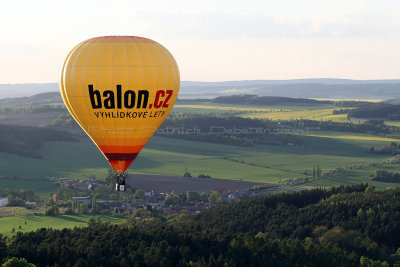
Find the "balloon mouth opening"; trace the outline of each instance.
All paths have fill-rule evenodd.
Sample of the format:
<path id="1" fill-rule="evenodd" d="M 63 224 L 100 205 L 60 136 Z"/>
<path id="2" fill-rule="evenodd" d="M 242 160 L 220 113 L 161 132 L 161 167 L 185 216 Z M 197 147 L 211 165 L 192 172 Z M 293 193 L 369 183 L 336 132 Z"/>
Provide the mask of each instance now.
<path id="1" fill-rule="evenodd" d="M 126 170 L 136 158 L 138 154 L 139 153 L 105 153 L 105 156 L 116 173 L 124 173 Z"/>

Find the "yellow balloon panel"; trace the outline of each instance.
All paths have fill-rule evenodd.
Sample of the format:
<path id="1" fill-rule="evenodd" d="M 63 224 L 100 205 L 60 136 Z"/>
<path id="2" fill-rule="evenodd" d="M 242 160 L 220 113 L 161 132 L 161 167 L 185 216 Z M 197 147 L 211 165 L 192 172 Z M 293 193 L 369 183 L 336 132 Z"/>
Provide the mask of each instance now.
<path id="1" fill-rule="evenodd" d="M 116 172 L 124 172 L 157 129 L 169 114 L 177 98 L 180 82 L 178 66 L 170 53 L 161 45 L 149 39 L 130 36 L 109 36 L 90 39 L 81 43 L 73 49 L 67 57 L 61 71 L 60 88 L 61 94 L 65 104 L 71 114 L 104 154 Z"/>

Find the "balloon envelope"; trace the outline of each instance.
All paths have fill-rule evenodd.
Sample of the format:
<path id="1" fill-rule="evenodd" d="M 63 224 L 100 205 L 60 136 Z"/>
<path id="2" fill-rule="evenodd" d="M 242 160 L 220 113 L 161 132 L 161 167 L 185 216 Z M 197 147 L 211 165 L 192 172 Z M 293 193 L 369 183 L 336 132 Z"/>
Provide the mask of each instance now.
<path id="1" fill-rule="evenodd" d="M 146 38 L 130 36 L 106 36 L 89 39 L 76 46 L 68 55 L 62 67 L 59 86 L 64 103 L 73 117 L 94 142 L 108 160 L 116 172 L 124 172 L 133 161 L 144 146 L 168 115 L 174 105 L 179 91 L 180 79 L 178 67 L 172 55 L 162 46 L 156 42 Z"/>

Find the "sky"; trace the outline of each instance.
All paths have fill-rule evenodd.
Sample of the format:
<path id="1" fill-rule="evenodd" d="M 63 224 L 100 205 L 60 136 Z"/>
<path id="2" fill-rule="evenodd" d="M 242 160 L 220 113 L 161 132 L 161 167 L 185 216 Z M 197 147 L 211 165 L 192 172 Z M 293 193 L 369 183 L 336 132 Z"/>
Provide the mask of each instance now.
<path id="1" fill-rule="evenodd" d="M 251 80 L 264 79 L 331 78 L 366 79 L 400 79 L 400 0 L 272 0 L 216 0 L 148 1 L 125 0 L 50 0 L 0 0 L 0 83 L 38 83 L 58 81 L 60 67 L 69 51 L 80 42 L 93 37 L 105 35 L 130 35 L 146 37 L 159 42 L 171 52 L 177 61 L 181 75 L 181 80 L 202 81 Z"/>

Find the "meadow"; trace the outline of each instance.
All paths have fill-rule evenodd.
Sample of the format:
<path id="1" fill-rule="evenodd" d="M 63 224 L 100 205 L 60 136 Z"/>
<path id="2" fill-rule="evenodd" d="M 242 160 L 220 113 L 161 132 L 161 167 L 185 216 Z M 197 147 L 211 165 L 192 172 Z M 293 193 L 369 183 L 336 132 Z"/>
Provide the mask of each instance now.
<path id="1" fill-rule="evenodd" d="M 140 174 L 182 176 L 187 169 L 194 178 L 201 174 L 209 175 L 214 178 L 266 183 L 278 183 L 288 179 L 309 176 L 311 175 L 313 167 L 318 165 L 323 171 L 353 165 L 367 165 L 372 162 L 382 162 L 391 159 L 391 155 L 374 154 L 365 152 L 372 146 L 381 146 L 393 141 L 398 142 L 396 138 L 366 134 L 333 132 L 312 130 L 299 134 L 303 144 L 294 146 L 256 144 L 252 147 L 246 147 L 182 140 L 158 136 L 154 136 L 142 151 L 127 172 L 133 174 Z M 18 189 L 33 189 L 43 196 L 55 191 L 56 186 L 47 181 L 47 177 L 65 177 L 77 180 L 85 180 L 94 175 L 101 180 L 106 178 L 110 170 L 109 164 L 96 147 L 88 138 L 83 137 L 77 142 L 46 142 L 42 152 L 42 159 L 24 157 L 0 152 L 0 186 Z M 345 120 L 345 114 L 332 115 L 333 105 L 327 105 L 269 106 L 271 107 L 238 106 L 208 103 L 192 103 L 188 105 L 179 104 L 174 107 L 174 112 L 186 112 L 199 113 L 216 112 L 221 114 L 234 114 L 246 117 L 272 118 L 281 119 L 328 119 L 335 115 L 335 120 L 340 121 Z M 331 181 L 334 185 L 339 184 L 330 179 L 327 184 Z M 400 172 L 400 165 L 395 170 Z M 20 177 L 25 180 L 19 182 Z"/>
<path id="2" fill-rule="evenodd" d="M 303 142 L 302 146 L 269 145 L 256 144 L 252 147 L 245 147 L 181 140 L 156 136 L 152 138 L 129 169 L 128 173 L 135 173 L 161 175 L 182 176 L 186 169 L 195 177 L 201 174 L 207 174 L 214 178 L 220 178 L 253 182 L 272 183 L 278 183 L 291 178 L 304 177 L 306 170 L 309 175 L 314 165 L 318 165 L 324 170 L 353 165 L 366 165 L 371 162 L 380 162 L 388 160 L 393 156 L 377 154 L 365 153 L 372 146 L 379 146 L 393 140 L 387 138 L 361 134 L 313 132 L 308 132 L 310 136 L 302 135 Z M 84 180 L 95 174 L 98 179 L 103 179 L 107 176 L 109 169 L 108 163 L 97 149 L 86 137 L 78 142 L 48 142 L 44 148 L 43 159 L 35 159 L 6 154 L 0 154 L 0 176 L 16 177 L 26 177 L 26 179 L 42 179 L 50 176 Z M 21 188 L 34 188 L 34 183 L 20 183 Z"/>
<path id="3" fill-rule="evenodd" d="M 99 216 L 103 221 L 113 223 L 119 223 L 126 220 L 125 219 L 111 216 L 103 215 L 61 215 L 55 216 L 33 215 L 24 215 L 22 216 L 14 216 L 0 217 L 0 234 L 7 236 L 13 235 L 17 232 L 28 232 L 33 231 L 40 228 L 46 228 L 59 229 L 79 227 L 87 226 L 88 220 L 93 217 Z"/>

